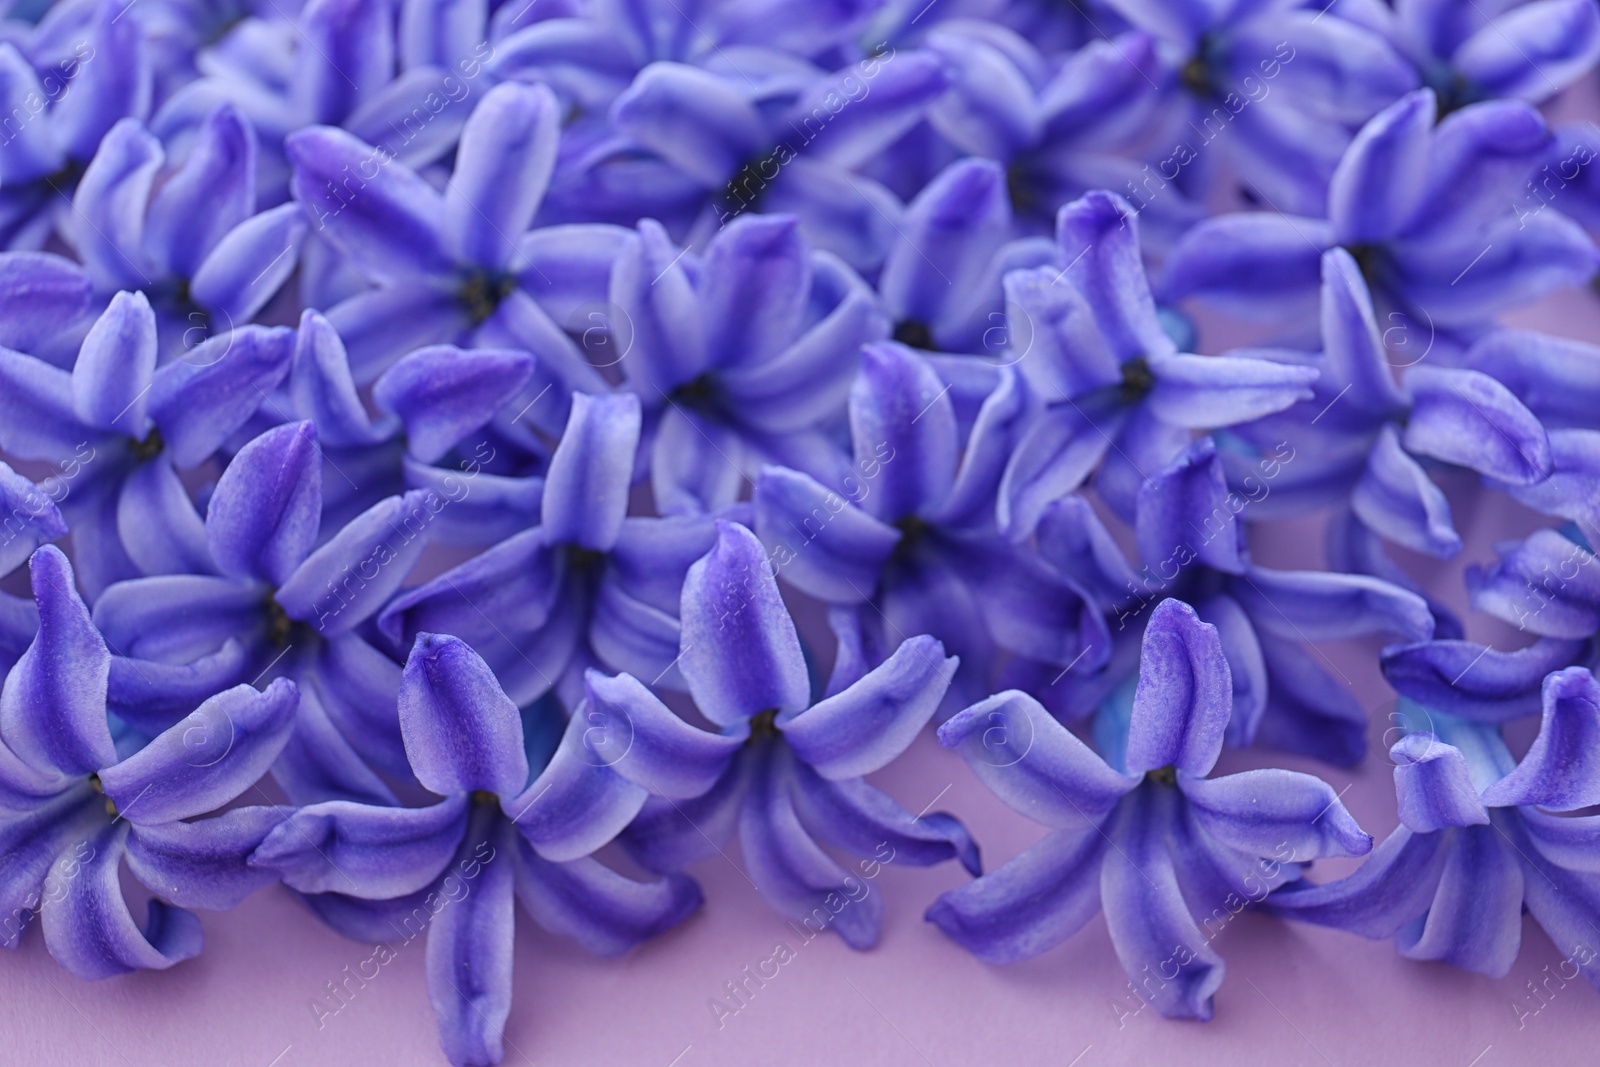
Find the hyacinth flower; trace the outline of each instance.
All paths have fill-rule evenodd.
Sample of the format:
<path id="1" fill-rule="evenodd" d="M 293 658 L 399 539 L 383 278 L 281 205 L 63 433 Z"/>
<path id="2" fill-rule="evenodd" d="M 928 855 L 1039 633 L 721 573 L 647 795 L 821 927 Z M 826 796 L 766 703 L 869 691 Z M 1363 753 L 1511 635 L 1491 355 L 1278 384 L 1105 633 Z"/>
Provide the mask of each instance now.
<path id="1" fill-rule="evenodd" d="M 1231 677 L 1217 630 L 1179 600 L 1165 600 L 1153 611 L 1143 639 L 1139 681 L 1121 734 L 1097 730 L 1105 756 L 1098 756 L 1026 694 L 1004 691 L 961 712 L 939 729 L 941 744 L 959 749 L 974 773 L 1014 810 L 1053 828 L 1039 844 L 975 881 L 940 896 L 926 916 L 958 943 L 988 963 L 1018 962 L 1058 945 L 1103 910 L 1114 947 L 1134 991 L 1166 1016 L 1208 1019 L 1226 966 L 1210 943 L 1233 916 L 1302 874 L 1302 863 L 1319 857 L 1364 855 L 1372 844 L 1327 784 L 1307 774 L 1271 768 L 1208 778 L 1222 746 L 1231 704 Z"/>
<path id="2" fill-rule="evenodd" d="M 738 501 L 744 482 L 770 461 L 829 477 L 841 472 L 844 461 L 827 420 L 837 418 L 855 373 L 860 345 L 883 339 L 889 327 L 870 288 L 836 257 L 809 248 L 792 216 L 742 215 L 717 233 L 700 255 L 675 249 L 662 227 L 646 219 L 622 246 L 611 273 L 610 300 L 617 312 L 612 328 L 626 384 L 639 396 L 651 434 L 648 465 L 657 508 L 664 514 L 691 514 L 717 510 Z"/>
<path id="3" fill-rule="evenodd" d="M 150 125 L 165 142 L 185 141 L 219 104 L 232 104 L 246 114 L 262 138 L 259 184 L 263 204 L 276 207 L 288 199 L 292 161 L 286 154 L 286 138 L 297 130 L 316 125 L 340 127 L 366 142 L 384 145 L 391 155 L 411 166 L 424 166 L 451 151 L 482 89 L 482 62 L 493 50 L 487 41 L 476 41 L 479 50 L 452 65 L 410 61 L 418 50 L 400 45 L 395 6 L 379 0 L 311 0 L 303 5 L 270 4 L 249 13 L 203 56 L 206 76 L 186 84 L 161 105 Z M 401 16 L 412 36 L 428 30 Z"/>
<path id="4" fill-rule="evenodd" d="M 85 336 L 70 372 L 23 353 L 0 348 L 0 447 L 15 457 L 56 463 L 64 494 L 59 503 L 73 528 L 78 573 L 92 599 L 113 581 L 180 568 L 194 542 L 168 525 L 191 507 L 178 473 L 211 459 L 248 420 L 288 371 L 292 347 L 292 331 L 279 327 L 249 326 L 204 340 L 179 358 L 158 366 L 158 317 L 144 293 L 118 292 Z"/>
<path id="5" fill-rule="evenodd" d="M 1564 815 L 1598 802 L 1595 737 L 1600 723 L 1600 688 L 1590 671 L 1575 667 L 1551 673 L 1543 682 L 1541 730 L 1524 759 L 1515 761 L 1493 723 L 1466 720 L 1414 705 L 1404 711 L 1411 730 L 1391 748 L 1401 823 L 1354 874 L 1327 884 L 1296 883 L 1274 894 L 1268 905 L 1279 914 L 1376 939 L 1393 938 L 1401 954 L 1413 959 L 1436 960 L 1493 977 L 1507 974 L 1520 949 L 1524 908 L 1539 922 L 1563 956 L 1570 956 L 1590 983 L 1600 987 L 1594 944 L 1600 918 L 1600 875 L 1593 857 L 1600 816 Z"/>
<path id="6" fill-rule="evenodd" d="M 683 586 L 681 670 L 697 708 L 720 732 L 712 734 L 684 723 L 634 676 L 587 673 L 586 701 L 577 718 L 590 724 L 585 736 L 592 758 L 652 794 L 621 838 L 631 854 L 648 869 L 672 873 L 719 852 L 728 838 L 738 835 L 749 879 L 774 910 L 815 930 L 832 928 L 851 948 L 867 949 L 877 942 L 884 903 L 863 880 L 848 872 L 821 848 L 822 841 L 861 858 L 863 873 L 885 861 L 924 866 L 956 857 L 974 875 L 979 871 L 978 851 L 960 821 L 941 812 L 914 817 L 863 778 L 901 754 L 931 717 L 958 665 L 927 635 L 910 638 L 874 670 L 845 653 L 823 698 L 813 703 L 804 653 L 760 542 L 743 525 L 719 521 L 716 545 L 690 569 Z"/>
<path id="7" fill-rule="evenodd" d="M 1553 447 L 1543 423 L 1491 371 L 1440 366 L 1430 361 L 1394 358 L 1385 346 L 1367 284 L 1353 255 L 1336 247 L 1322 254 L 1321 317 L 1322 351 L 1308 354 L 1294 349 L 1268 349 L 1260 353 L 1285 364 L 1317 367 L 1322 375 L 1312 384 L 1312 395 L 1289 408 L 1229 432 L 1231 447 L 1225 451 L 1237 482 L 1255 468 L 1259 455 L 1280 441 L 1290 442 L 1296 457 L 1259 512 L 1264 517 L 1301 514 L 1333 504 L 1348 504 L 1360 522 L 1383 538 L 1417 552 L 1443 558 L 1459 553 L 1463 541 L 1453 525 L 1449 503 L 1423 464 L 1443 464 L 1475 471 L 1490 483 L 1539 492 L 1553 470 Z M 1404 366 L 1397 385 L 1396 364 Z"/>
<path id="8" fill-rule="evenodd" d="M 827 74 L 792 65 L 762 70 L 763 82 L 753 83 L 736 71 L 713 71 L 679 63 L 656 62 L 645 68 L 611 106 L 608 118 L 616 135 L 573 163 L 570 179 L 583 181 L 582 189 L 607 190 L 618 202 L 603 216 L 627 223 L 641 216 L 658 217 L 687 245 L 704 244 L 726 221 L 751 212 L 794 215 L 812 244 L 835 254 L 863 273 L 875 271 L 895 234 L 900 205 L 889 189 L 855 171 L 915 126 L 948 85 L 942 60 L 931 52 L 888 49 Z M 630 172 L 641 152 L 666 162 L 682 179 L 669 185 L 627 182 L 607 171 Z M 585 202 L 587 217 L 594 217 L 596 205 Z"/>
<path id="9" fill-rule="evenodd" d="M 295 801 L 323 800 L 331 796 L 390 801 L 393 795 L 374 771 L 403 775 L 407 766 L 393 707 L 401 666 L 371 641 L 364 627 L 401 585 L 427 543 L 431 522 L 451 501 L 425 489 L 387 498 L 334 531 L 321 528 L 322 458 L 312 424 L 300 421 L 268 430 L 241 448 L 216 482 L 203 521 L 187 497 L 160 499 L 145 518 L 167 531 L 181 567 L 107 587 L 95 604 L 95 622 L 131 673 L 188 675 L 195 686 L 272 675 L 293 678 L 300 686 L 300 704 L 294 736 L 273 771 L 278 784 Z M 120 695 L 112 710 L 149 732 L 170 722 L 172 706 L 147 694 Z"/>
<path id="10" fill-rule="evenodd" d="M 1051 266 L 1013 272 L 1005 278 L 1012 359 L 1044 409 L 1018 443 L 1001 482 L 998 505 L 1001 527 L 1020 539 L 1031 533 L 1047 506 L 1095 476 L 1096 491 L 1118 516 L 1132 521 L 1139 485 L 1191 442 L 1193 430 L 1230 426 L 1280 411 L 1309 396 L 1318 371 L 1241 355 L 1204 356 L 1180 352 L 1158 315 L 1140 257 L 1137 216 L 1120 196 L 1097 190 L 1061 209 L 1058 230 L 1061 268 Z"/>
<path id="11" fill-rule="evenodd" d="M 904 222 L 889 249 L 878 282 L 879 293 L 893 324 L 894 339 L 922 350 L 982 355 L 1006 362 L 1008 336 L 1002 280 L 1008 271 L 1052 263 L 1057 253 L 1053 242 L 1041 237 L 1013 239 L 1017 226 L 1006 174 L 1000 163 L 985 159 L 961 159 L 942 170 L 907 205 Z"/>
<path id="12" fill-rule="evenodd" d="M 212 818 L 198 818 L 233 802 L 256 783 L 288 739 L 298 698 L 293 683 L 280 678 L 260 692 L 245 684 L 214 695 L 140 748 L 138 735 L 113 736 L 105 705 L 112 658 L 75 590 L 70 566 L 59 550 L 47 545 L 32 557 L 32 578 L 40 628 L 29 649 L 7 674 L 0 698 L 0 843 L 8 861 L 0 881 L 1 944 L 14 949 L 33 914 L 41 919 L 46 946 L 58 962 L 80 978 L 97 979 L 140 969 L 163 969 L 200 953 L 203 937 L 199 921 L 188 909 L 227 910 L 273 877 L 246 865 L 251 852 L 290 811 L 274 806 L 241 806 Z M 132 917 L 119 882 L 124 862 L 133 879 L 154 893 L 143 930 Z"/>
<path id="13" fill-rule="evenodd" d="M 1247 318 L 1305 318 L 1316 299 L 1322 251 L 1340 245 L 1353 256 L 1386 319 L 1445 351 L 1482 331 L 1505 309 L 1537 298 L 1564 285 L 1586 283 L 1600 265 L 1600 253 L 1579 226 L 1553 209 L 1530 215 L 1512 210 L 1554 139 L 1543 118 L 1530 105 L 1514 100 L 1488 101 L 1463 108 L 1439 119 L 1435 92 L 1425 88 L 1404 96 L 1363 126 L 1331 175 L 1325 219 L 1260 212 L 1216 216 L 1191 229 L 1164 267 L 1163 298 L 1174 301 L 1193 296 Z"/>
<path id="14" fill-rule="evenodd" d="M 1513 0 L 1488 7 L 1441 5 L 1421 0 L 1396 0 L 1392 7 L 1369 0 L 1341 3 L 1336 11 L 1343 19 L 1371 28 L 1388 40 L 1416 67 L 1422 83 L 1437 93 L 1443 114 L 1486 99 L 1513 98 L 1540 105 L 1589 72 L 1600 58 L 1600 11 L 1585 0 Z"/>
<path id="15" fill-rule="evenodd" d="M 1499 483 L 1497 487 L 1530 508 L 1575 522 L 1591 534 L 1600 524 L 1600 426 L 1593 415 L 1600 403 L 1600 348 L 1587 343 L 1521 330 L 1504 329 L 1491 332 L 1475 343 L 1465 356 L 1465 365 L 1494 377 L 1512 391 L 1546 429 L 1550 445 L 1551 471 L 1546 479 L 1531 484 Z"/>
<path id="16" fill-rule="evenodd" d="M 93 6 L 91 18 L 64 56 L 38 70 L 18 48 L 26 42 L 0 44 L 0 111 L 10 120 L 4 144 L 0 144 L 0 250 L 36 250 L 64 231 L 76 187 L 108 131 L 122 118 L 144 119 L 152 103 L 152 69 L 137 23 L 120 18 L 127 5 L 119 0 L 104 0 Z"/>
<path id="17" fill-rule="evenodd" d="M 500 1063 L 511 998 L 516 901 L 541 926 L 606 957 L 620 954 L 684 920 L 703 901 L 698 885 L 682 875 L 641 882 L 619 875 L 590 856 L 637 813 L 646 793 L 594 758 L 583 746 L 585 719 L 575 715 L 552 754 L 539 733 L 526 733 L 523 717 L 482 659 L 455 637 L 420 634 L 407 661 L 397 707 L 406 749 L 417 782 L 442 800 L 417 808 L 335 801 L 302 807 L 265 837 L 250 860 L 251 869 L 277 874 L 337 930 L 366 941 L 409 941 L 426 929 L 425 974 L 442 1046 L 451 1063 L 464 1067 Z"/>
<path id="18" fill-rule="evenodd" d="M 1078 583 L 1106 607 L 1114 650 L 1102 677 L 1078 674 L 1048 682 L 1058 671 L 1033 665 L 1033 677 L 1013 667 L 1018 687 L 1031 691 L 1059 717 L 1070 721 L 1094 712 L 1116 716 L 1137 682 L 1137 651 L 1147 608 L 1160 597 L 1175 597 L 1193 605 L 1199 619 L 1215 627 L 1232 677 L 1232 709 L 1224 736 L 1229 746 L 1263 745 L 1340 764 L 1357 764 L 1365 753 L 1366 714 L 1347 680 L 1334 676 L 1313 653 L 1316 644 L 1378 634 L 1414 643 L 1432 637 L 1435 622 L 1426 601 L 1414 592 L 1367 574 L 1267 568 L 1255 563 L 1245 545 L 1243 518 L 1269 495 L 1298 458 L 1259 467 L 1250 489 L 1230 492 L 1216 446 L 1204 437 L 1146 482 L 1139 492 L 1135 539 L 1143 566 L 1135 572 L 1085 501 L 1066 501 L 1049 511 L 1038 532 L 1039 556 Z"/>
<path id="19" fill-rule="evenodd" d="M 994 371 L 964 440 L 951 385 L 942 380 L 929 360 L 891 341 L 866 346 L 849 401 L 854 463 L 850 473 L 833 486 L 789 468 L 767 467 L 759 474 L 754 491 L 755 527 L 783 581 L 850 616 L 849 628 L 861 632 L 873 666 L 909 636 L 929 634 L 962 662 L 954 691 L 962 706 L 987 694 L 994 661 L 1003 651 L 1041 664 L 1054 676 L 1072 667 L 1088 673 L 1102 666 L 1110 643 L 1099 604 L 1024 548 L 998 535 L 994 519 L 994 490 L 1022 419 L 1026 402 L 1013 368 Z"/>
<path id="20" fill-rule="evenodd" d="M 1417 82 L 1415 73 L 1380 35 L 1348 20 L 1321 17 L 1325 11 L 1295 3 L 1224 2 L 1204 5 L 1188 0 L 1106 0 L 1106 5 L 1157 40 L 1163 68 L 1155 75 L 1161 90 L 1153 129 L 1146 132 L 1155 148 L 1173 153 L 1157 166 L 1163 177 L 1171 166 L 1174 183 L 1203 201 L 1213 175 L 1226 164 L 1247 183 L 1243 190 L 1257 200 L 1302 213 L 1320 210 L 1328 178 L 1353 131 Z"/>
<path id="21" fill-rule="evenodd" d="M 323 522 L 336 529 L 382 498 L 411 489 L 429 489 L 450 500 L 453 507 L 441 513 L 430 534 L 435 542 L 489 545 L 537 523 L 543 480 L 550 452 L 542 439 L 516 418 L 542 397 L 534 388 L 537 365 L 528 353 L 493 349 L 460 349 L 450 345 L 432 345 L 408 353 L 380 376 L 370 391 L 377 415 L 370 415 L 354 382 L 345 346 L 327 317 L 309 308 L 301 316 L 285 404 L 273 404 L 267 412 L 308 420 L 316 426 L 324 460 Z"/>
<path id="22" fill-rule="evenodd" d="M 564 389 L 602 390 L 606 384 L 558 322 L 587 298 L 601 297 L 622 231 L 602 226 L 555 227 L 529 232 L 554 166 L 559 129 L 558 104 L 548 88 L 505 84 L 485 94 L 463 129 L 452 176 L 442 194 L 380 144 L 376 148 L 339 129 L 321 125 L 299 130 L 288 138 L 294 195 L 309 216 L 312 228 L 373 285 L 326 309 L 326 316 L 346 343 L 356 384 L 367 385 L 406 351 L 434 343 L 528 350 Z M 565 403 L 550 403 L 533 412 L 558 429 L 565 416 Z"/>
<path id="23" fill-rule="evenodd" d="M 404 648 L 423 632 L 451 634 L 468 642 L 485 657 L 514 700 L 526 706 L 553 688 L 569 707 L 577 703 L 583 669 L 599 663 L 679 688 L 675 665 L 679 644 L 677 609 L 683 574 L 710 546 L 716 533 L 709 517 L 631 517 L 627 515 L 642 419 L 637 398 L 629 394 L 594 396 L 574 394 L 569 422 L 545 473 L 538 523 L 442 574 L 402 592 L 383 611 L 377 625 L 396 648 Z"/>
<path id="24" fill-rule="evenodd" d="M 951 66 L 951 89 L 929 110 L 928 121 L 955 149 L 999 162 L 1004 167 L 1005 188 L 1021 229 L 1029 234 L 1051 234 L 1059 208 L 1094 188 L 1114 189 L 1139 198 L 1145 238 L 1164 249 L 1204 215 L 1199 205 L 1140 160 L 1137 139 L 1148 127 L 1159 92 L 1160 63 L 1153 39 L 1138 31 L 1091 42 L 1066 57 L 1056 70 L 1027 40 L 998 35 L 992 26 L 974 22 L 960 22 L 931 29 L 926 44 Z"/>
<path id="25" fill-rule="evenodd" d="M 136 119 L 121 120 L 106 136 L 78 186 L 65 235 L 81 259 L 90 285 L 103 296 L 122 289 L 145 292 L 159 315 L 163 354 L 178 353 L 254 320 L 295 269 L 308 225 L 302 214 L 289 205 L 256 213 L 256 135 L 238 110 L 223 104 L 200 127 L 183 162 L 168 169 L 162 145 Z"/>

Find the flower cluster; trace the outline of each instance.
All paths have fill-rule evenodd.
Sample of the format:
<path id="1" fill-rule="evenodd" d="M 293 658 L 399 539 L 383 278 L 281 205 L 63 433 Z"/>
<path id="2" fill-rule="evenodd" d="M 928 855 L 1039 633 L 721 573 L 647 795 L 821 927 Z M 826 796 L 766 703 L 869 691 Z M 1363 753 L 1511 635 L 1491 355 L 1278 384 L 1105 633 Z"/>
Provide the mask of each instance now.
<path id="1" fill-rule="evenodd" d="M 886 906 L 849 869 L 954 861 L 974 876 L 928 908 L 929 923 L 982 960 L 1004 964 L 1055 948 L 1102 912 L 1132 992 L 1163 1015 L 1207 1019 L 1225 970 L 1216 929 L 1246 907 L 1396 941 L 1403 954 L 1503 976 L 1516 958 L 1524 906 L 1600 987 L 1600 752 L 1600 348 L 1502 325 L 1503 313 L 1600 272 L 1593 127 L 1552 128 L 1538 109 L 1600 61 L 1600 10 L 1592 0 L 1355 2 L 718 0 L 681 7 L 672 0 L 64 0 L 6 5 L 0 49 L 0 943 L 13 948 L 36 916 L 51 956 L 83 979 L 171 966 L 202 951 L 201 911 L 281 882 L 335 931 L 373 942 L 426 935 L 426 977 L 444 1054 L 459 1067 L 502 1060 L 517 912 L 596 953 L 616 956 L 681 923 L 704 903 L 692 867 L 736 842 L 744 873 L 774 911 L 871 949 Z M 1392 751 L 1400 827 L 1376 847 L 1321 778 L 1276 768 L 1212 776 L 1224 748 L 1256 748 L 1345 765 L 1366 757 L 1367 710 L 1319 661 L 1321 642 L 1367 639 L 1402 701 Z M 985 874 L 967 827 L 946 812 L 911 813 L 869 779 L 927 733 L 960 754 L 980 781 L 1048 835 Z M 1464 550 L 1451 507 L 1481 495 L 1545 518 L 1467 574 L 1471 606 L 1529 635 L 1518 651 L 1478 644 L 1413 564 Z M 1268 568 L 1252 554 L 1285 516 L 1326 524 L 1324 567 Z M 1346 879 L 1306 878 L 1313 860 L 1372 852 Z M 1537 715 L 1539 735 L 1519 762 L 1501 728 Z M 1249 319 L 1251 348 L 1208 342 Z M 122 887 L 148 893 L 142 925 Z"/>

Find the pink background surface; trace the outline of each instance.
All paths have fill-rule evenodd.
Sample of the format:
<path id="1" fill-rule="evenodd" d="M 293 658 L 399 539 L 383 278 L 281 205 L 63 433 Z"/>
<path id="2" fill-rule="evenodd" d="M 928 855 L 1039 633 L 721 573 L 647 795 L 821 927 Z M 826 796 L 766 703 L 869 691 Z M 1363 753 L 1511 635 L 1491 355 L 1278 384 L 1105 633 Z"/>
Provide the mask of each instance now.
<path id="1" fill-rule="evenodd" d="M 706 890 L 708 906 L 684 925 L 618 961 L 597 960 L 518 916 L 514 1005 L 506 1032 L 506 1064 L 666 1067 L 745 1064 L 1074 1065 L 1153 1063 L 1501 1065 L 1594 1060 L 1600 1036 L 1596 992 L 1578 980 L 1536 1001 L 1525 984 L 1557 971 L 1563 957 L 1534 922 L 1525 919 L 1522 952 L 1509 977 L 1500 981 L 1398 957 L 1392 945 L 1244 912 L 1212 942 L 1228 965 L 1211 1024 L 1164 1021 L 1150 1007 L 1136 1014 L 1102 919 L 1095 919 L 1068 943 L 1035 960 L 1002 969 L 975 961 L 920 918 L 926 905 L 967 876 L 952 863 L 930 870 L 888 868 L 870 884 L 888 904 L 881 942 L 873 951 L 854 953 L 829 933 L 806 944 L 756 897 L 734 846 L 693 871 Z M 228 914 L 203 914 L 207 951 L 172 970 L 86 984 L 56 967 L 33 930 L 16 953 L 0 955 L 0 1064 L 261 1067 L 443 1065 L 424 984 L 422 939 L 409 943 L 331 1017 L 312 1008 L 326 987 L 372 956 L 373 947 L 334 935 L 284 890 L 272 887 Z M 1375 670 L 1376 643 L 1323 646 L 1323 653 L 1370 711 L 1370 755 L 1358 769 L 1329 768 L 1264 752 L 1225 754 L 1218 772 L 1284 764 L 1321 775 L 1337 789 L 1362 826 L 1380 839 L 1396 825 L 1391 767 L 1384 753 L 1394 697 Z M 931 802 L 963 818 L 983 847 L 986 870 L 1015 855 L 1044 832 L 992 799 L 957 758 L 926 735 L 875 780 L 915 813 Z M 1469 548 L 1455 561 L 1405 560 L 1436 592 L 1460 607 L 1462 565 L 1487 558 L 1492 541 L 1548 524 L 1501 497 L 1482 497 L 1474 508 L 1453 484 L 1452 503 Z M 1515 316 L 1514 323 L 1600 342 L 1600 302 L 1589 292 L 1568 292 Z M 1256 531 L 1256 557 L 1268 565 L 1320 564 L 1320 521 Z M 783 941 L 796 955 L 733 1016 L 717 1021 L 707 1003 Z M 1506 649 L 1527 643 L 1512 630 L 1471 617 L 1468 635 Z M 1321 881 L 1351 869 L 1352 860 L 1318 864 L 1311 877 Z"/>

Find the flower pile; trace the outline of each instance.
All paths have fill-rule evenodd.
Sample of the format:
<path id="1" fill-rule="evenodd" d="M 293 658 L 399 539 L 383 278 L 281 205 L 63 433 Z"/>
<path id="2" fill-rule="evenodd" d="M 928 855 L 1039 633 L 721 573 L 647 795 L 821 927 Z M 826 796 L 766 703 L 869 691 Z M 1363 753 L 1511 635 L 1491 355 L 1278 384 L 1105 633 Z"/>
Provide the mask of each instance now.
<path id="1" fill-rule="evenodd" d="M 703 906 L 693 865 L 732 846 L 769 907 L 871 949 L 885 906 L 849 869 L 956 862 L 973 876 L 927 910 L 931 925 L 980 959 L 1004 964 L 1056 948 L 1101 912 L 1133 990 L 1167 1016 L 1208 1019 L 1225 970 L 1208 925 L 1246 907 L 1396 942 L 1401 954 L 1503 976 L 1516 958 L 1524 907 L 1600 987 L 1600 683 L 1600 348 L 1501 325 L 1505 312 L 1600 272 L 1600 137 L 1589 124 L 1552 127 L 1539 109 L 1600 61 L 1600 7 L 1591 0 L 1492 3 L 1049 0 L 510 0 L 12 0 L 0 28 L 0 941 L 13 948 L 36 918 L 51 956 L 82 979 L 172 966 L 202 951 L 201 911 L 281 881 L 335 931 L 374 942 L 426 933 L 426 975 L 444 1054 L 456 1066 L 502 1060 L 517 913 L 604 956 L 625 953 Z M 1366 711 L 1319 662 L 1319 642 L 1368 638 L 1401 702 L 1392 754 L 1400 828 L 1376 846 L 1321 778 L 1282 769 L 1211 774 L 1224 747 L 1253 747 L 1347 765 L 1366 758 Z M 1037 845 L 986 872 L 969 831 L 949 813 L 912 814 L 868 780 L 928 731 L 1017 813 L 1050 829 Z M 1516 651 L 1480 645 L 1404 562 L 1463 551 L 1444 487 L 1508 499 L 1546 523 L 1467 572 L 1471 606 L 1530 635 Z M 1286 572 L 1254 561 L 1261 521 L 1298 515 L 1326 523 L 1326 567 Z M 1202 344 L 1201 316 L 1251 321 L 1250 349 Z M 1314 859 L 1366 856 L 1348 878 L 1306 878 Z M 1519 761 L 1501 729 L 1539 715 L 1537 738 Z"/>

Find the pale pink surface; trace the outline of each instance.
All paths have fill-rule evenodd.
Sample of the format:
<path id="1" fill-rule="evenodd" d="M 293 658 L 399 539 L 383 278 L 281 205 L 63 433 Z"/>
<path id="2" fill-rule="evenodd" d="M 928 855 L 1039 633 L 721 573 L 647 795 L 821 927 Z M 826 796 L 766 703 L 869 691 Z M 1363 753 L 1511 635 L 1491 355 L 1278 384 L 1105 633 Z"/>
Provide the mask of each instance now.
<path id="1" fill-rule="evenodd" d="M 1168 1021 L 1131 999 L 1101 918 L 1052 953 L 1003 969 L 974 961 L 920 917 L 934 897 L 968 877 L 952 863 L 930 870 L 886 869 L 871 885 L 888 903 L 881 942 L 872 952 L 854 953 L 830 934 L 806 943 L 764 905 L 740 872 L 736 845 L 697 868 L 709 905 L 686 924 L 619 961 L 600 960 L 519 920 L 514 1003 L 506 1034 L 506 1063 L 576 1067 L 746 1065 L 904 1064 L 949 1067 L 996 1064 L 1434 1064 L 1477 1067 L 1591 1061 L 1600 1038 L 1600 1002 L 1587 983 L 1550 980 L 1542 1002 L 1528 988 L 1558 970 L 1563 956 L 1531 919 L 1525 919 L 1523 950 L 1509 977 L 1500 981 L 1399 957 L 1391 944 L 1245 913 L 1224 927 L 1213 943 L 1228 965 L 1211 1024 Z M 443 1065 L 424 983 L 422 938 L 406 946 L 331 1018 L 312 1009 L 326 988 L 373 955 L 373 948 L 332 934 L 283 889 L 260 892 L 231 914 L 204 914 L 206 953 L 165 973 L 141 973 L 97 983 L 80 982 L 53 964 L 34 930 L 17 953 L 0 955 L 0 1064 L 264 1067 Z M 1357 770 L 1332 768 L 1266 753 L 1226 754 L 1219 771 L 1280 764 L 1319 774 L 1338 789 L 1360 824 L 1380 840 L 1397 823 L 1386 741 L 1394 698 L 1375 670 L 1375 643 L 1322 649 L 1370 711 L 1369 756 Z M 992 798 L 954 755 L 924 736 L 877 780 L 914 813 L 932 801 L 966 820 L 992 869 L 1043 833 Z M 1474 509 L 1452 485 L 1452 500 L 1469 548 L 1449 563 L 1408 559 L 1436 592 L 1461 608 L 1461 568 L 1488 557 L 1492 541 L 1543 525 L 1500 497 L 1483 497 Z M 1600 303 L 1588 292 L 1570 292 L 1514 317 L 1514 324 L 1600 341 Z M 708 1005 L 781 940 L 797 953 L 742 1009 L 718 1022 Z M 1296 523 L 1255 540 L 1256 556 L 1268 565 L 1320 564 L 1320 523 Z M 1473 617 L 1468 634 L 1505 648 L 1527 643 L 1505 627 Z M 1318 864 L 1317 881 L 1346 872 L 1353 861 Z"/>

